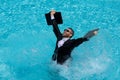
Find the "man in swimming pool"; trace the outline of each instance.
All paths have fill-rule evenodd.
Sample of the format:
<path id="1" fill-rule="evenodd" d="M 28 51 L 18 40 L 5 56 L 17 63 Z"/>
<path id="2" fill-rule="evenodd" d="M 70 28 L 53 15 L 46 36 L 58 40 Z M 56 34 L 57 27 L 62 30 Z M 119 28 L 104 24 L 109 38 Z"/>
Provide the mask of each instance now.
<path id="1" fill-rule="evenodd" d="M 55 20 L 54 14 L 57 12 L 53 10 L 50 12 L 53 28 L 53 31 L 57 39 L 56 46 L 54 52 L 53 56 L 52 54 L 52 59 L 53 61 L 57 61 L 58 64 L 62 64 L 68 59 L 71 57 L 71 53 L 73 49 L 84 42 L 89 40 L 89 37 L 91 37 L 96 34 L 97 34 L 97 31 L 95 31 L 94 30 L 93 35 L 86 35 L 86 37 L 84 37 L 76 39 L 71 39 L 74 34 L 74 32 L 72 28 L 69 28 L 65 29 L 63 33 L 61 33 Z"/>

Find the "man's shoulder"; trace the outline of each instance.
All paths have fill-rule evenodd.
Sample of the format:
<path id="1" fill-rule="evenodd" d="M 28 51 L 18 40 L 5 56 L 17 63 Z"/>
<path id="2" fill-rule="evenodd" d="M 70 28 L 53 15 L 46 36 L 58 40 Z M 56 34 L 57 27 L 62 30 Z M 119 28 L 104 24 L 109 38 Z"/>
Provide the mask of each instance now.
<path id="1" fill-rule="evenodd" d="M 75 41 L 75 39 L 70 39 L 67 41 L 71 42 Z"/>
<path id="2" fill-rule="evenodd" d="M 75 39 L 69 39 L 72 41 L 77 40 Z"/>

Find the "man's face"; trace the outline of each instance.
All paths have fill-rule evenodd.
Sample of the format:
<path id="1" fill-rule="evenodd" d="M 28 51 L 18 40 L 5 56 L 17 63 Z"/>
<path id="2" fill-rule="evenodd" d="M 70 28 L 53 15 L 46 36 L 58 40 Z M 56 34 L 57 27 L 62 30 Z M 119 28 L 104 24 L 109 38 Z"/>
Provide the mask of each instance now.
<path id="1" fill-rule="evenodd" d="M 63 37 L 65 37 L 70 38 L 71 37 L 73 33 L 71 29 L 67 28 L 69 29 L 65 29 L 63 33 Z"/>

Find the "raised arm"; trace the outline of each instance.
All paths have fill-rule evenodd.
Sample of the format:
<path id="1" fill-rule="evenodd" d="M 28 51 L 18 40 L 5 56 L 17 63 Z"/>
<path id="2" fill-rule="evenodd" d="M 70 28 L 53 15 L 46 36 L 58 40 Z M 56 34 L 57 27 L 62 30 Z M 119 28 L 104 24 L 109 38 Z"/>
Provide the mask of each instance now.
<path id="1" fill-rule="evenodd" d="M 91 37 L 95 36 L 98 32 L 99 28 L 95 29 L 91 31 L 88 32 L 84 37 L 76 39 L 73 40 L 73 47 L 75 47 L 81 44 L 86 41 L 88 41 Z"/>
<path id="2" fill-rule="evenodd" d="M 89 40 L 86 38 L 79 38 L 77 39 L 73 39 L 73 45 L 72 43 L 73 47 L 76 47 L 83 43 L 84 42 Z"/>
<path id="3" fill-rule="evenodd" d="M 51 13 L 51 18 L 53 27 L 53 31 L 55 35 L 57 38 L 58 40 L 59 36 L 60 38 L 62 34 L 61 33 L 58 27 L 58 25 L 56 21 L 54 16 L 55 12 L 56 11 L 51 11 L 50 15 Z"/>

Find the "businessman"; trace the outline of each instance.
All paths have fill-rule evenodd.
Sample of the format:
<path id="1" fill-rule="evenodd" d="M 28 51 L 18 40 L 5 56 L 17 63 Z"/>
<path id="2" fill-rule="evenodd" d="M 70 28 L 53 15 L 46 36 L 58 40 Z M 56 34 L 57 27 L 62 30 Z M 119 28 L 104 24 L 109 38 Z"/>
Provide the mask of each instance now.
<path id="1" fill-rule="evenodd" d="M 57 39 L 56 44 L 55 51 L 54 49 L 54 54 L 52 55 L 52 59 L 53 61 L 57 61 L 57 63 L 62 65 L 63 63 L 71 57 L 71 53 L 74 48 L 78 46 L 84 42 L 89 40 L 89 38 L 97 34 L 97 33 L 96 29 L 92 34 L 88 35 L 88 33 L 86 36 L 76 39 L 71 39 L 74 34 L 74 30 L 71 28 L 69 28 L 65 29 L 63 33 L 61 33 L 55 20 L 54 14 L 57 12 L 53 10 L 50 12 L 52 22 L 53 30 L 54 33 Z"/>

